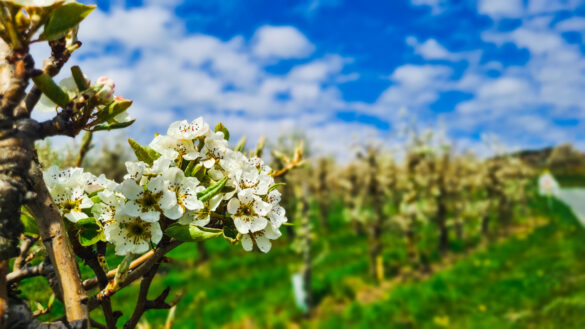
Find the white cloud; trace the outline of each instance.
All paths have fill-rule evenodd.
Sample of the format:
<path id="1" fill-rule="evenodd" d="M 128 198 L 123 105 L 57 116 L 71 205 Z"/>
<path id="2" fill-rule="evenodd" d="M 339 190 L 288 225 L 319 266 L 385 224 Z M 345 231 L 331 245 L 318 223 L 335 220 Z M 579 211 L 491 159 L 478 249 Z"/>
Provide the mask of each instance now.
<path id="1" fill-rule="evenodd" d="M 565 32 L 566 31 L 576 31 L 580 32 L 585 31 L 585 18 L 583 17 L 572 17 L 570 18 L 559 22 L 555 25 L 555 29 L 559 31 Z"/>
<path id="2" fill-rule="evenodd" d="M 484 14 L 497 18 L 498 17 L 518 17 L 522 15 L 524 9 L 523 0 L 479 0 L 478 5 L 478 12 Z"/>
<path id="3" fill-rule="evenodd" d="M 283 59 L 298 58 L 304 58 L 308 56 L 313 52 L 315 48 L 305 36 L 293 26 L 263 26 L 257 30 L 254 36 L 255 43 L 253 47 L 253 53 L 260 57 L 269 58 L 271 57 Z"/>
<path id="4" fill-rule="evenodd" d="M 253 141 L 263 134 L 274 140 L 278 135 L 301 128 L 310 136 L 326 136 L 327 140 L 319 140 L 313 143 L 326 153 L 339 154 L 350 141 L 347 131 L 352 130 L 358 133 L 377 131 L 373 126 L 359 123 L 341 123 L 331 119 L 335 111 L 346 109 L 353 105 L 343 101 L 338 85 L 360 76 L 354 72 L 345 73 L 344 69 L 351 59 L 334 54 L 308 59 L 315 47 L 303 34 L 293 27 L 262 26 L 249 41 L 239 35 L 225 41 L 211 35 L 187 33 L 181 20 L 175 16 L 173 6 L 152 3 L 144 7 L 129 9 L 113 8 L 108 12 L 96 11 L 90 15 L 81 30 L 79 38 L 84 44 L 62 71 L 61 78 L 68 74 L 70 65 L 78 64 L 92 81 L 102 75 L 109 75 L 116 83 L 116 93 L 134 101 L 129 113 L 138 119 L 125 133 L 143 143 L 149 142 L 154 132 L 164 133 L 170 122 L 181 119 L 193 119 L 202 115 L 211 124 L 221 121 L 227 125 L 235 138 L 247 134 Z M 270 74 L 265 67 L 295 57 L 299 63 L 283 74 Z M 47 49 L 34 49 L 39 58 L 47 56 Z"/>
<path id="5" fill-rule="evenodd" d="M 447 1 L 445 0 L 411 0 L 411 3 L 416 6 L 427 6 L 431 8 L 431 13 L 435 15 L 438 14 L 442 13 L 445 8 Z"/>
<path id="6" fill-rule="evenodd" d="M 406 42 L 409 46 L 413 47 L 415 53 L 428 60 L 446 59 L 447 60 L 456 60 L 458 56 L 456 56 L 450 52 L 440 44 L 438 43 L 436 39 L 429 39 L 421 43 L 413 36 L 406 37 Z"/>

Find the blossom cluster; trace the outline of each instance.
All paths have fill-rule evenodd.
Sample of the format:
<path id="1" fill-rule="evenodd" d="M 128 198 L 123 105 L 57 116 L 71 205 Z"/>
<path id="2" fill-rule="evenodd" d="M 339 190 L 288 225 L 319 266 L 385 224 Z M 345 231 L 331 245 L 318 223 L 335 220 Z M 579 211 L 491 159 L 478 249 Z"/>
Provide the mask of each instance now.
<path id="1" fill-rule="evenodd" d="M 43 176 L 52 196 L 62 215 L 71 222 L 78 223 L 93 219 L 103 230 L 103 239 L 114 245 L 117 254 L 142 253 L 161 240 L 164 230 L 171 225 L 206 227 L 223 230 L 224 234 L 231 228 L 245 250 L 250 251 L 255 244 L 261 252 L 269 252 L 272 241 L 281 235 L 279 228 L 287 220 L 284 209 L 279 205 L 281 196 L 271 175 L 272 170 L 259 157 L 253 156 L 248 157 L 241 152 L 230 149 L 223 130 L 213 131 L 200 116 L 191 122 L 179 121 L 171 124 L 166 135 L 157 135 L 148 146 L 140 146 L 142 151 L 154 155 L 152 159 L 126 163 L 127 173 L 120 184 L 101 176 L 97 177 L 78 168 L 71 168 L 61 171 L 55 166 L 48 169 Z M 141 154 L 135 151 L 140 160 Z"/>

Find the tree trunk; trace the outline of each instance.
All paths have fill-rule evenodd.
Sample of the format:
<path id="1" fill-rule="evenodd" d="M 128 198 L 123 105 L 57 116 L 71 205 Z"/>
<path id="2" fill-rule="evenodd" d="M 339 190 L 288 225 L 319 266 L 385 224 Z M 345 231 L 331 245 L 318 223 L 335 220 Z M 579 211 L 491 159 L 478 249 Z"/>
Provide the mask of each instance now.
<path id="1" fill-rule="evenodd" d="M 415 233 L 412 227 L 409 224 L 409 226 L 405 232 L 406 244 L 407 252 L 407 256 L 410 261 L 411 265 L 415 268 L 419 266 L 419 254 L 418 254 L 416 238 Z"/>
<path id="2" fill-rule="evenodd" d="M 437 216 L 436 220 L 439 231 L 439 236 L 438 247 L 441 254 L 447 253 L 449 248 L 449 234 L 447 224 L 447 211 L 445 203 L 442 197 L 438 200 L 438 207 Z"/>
<path id="3" fill-rule="evenodd" d="M 376 219 L 371 227 L 369 243 L 370 273 L 371 277 L 376 283 L 380 283 L 384 278 L 382 257 L 381 256 L 382 249 L 381 236 L 382 230 L 380 221 Z"/>

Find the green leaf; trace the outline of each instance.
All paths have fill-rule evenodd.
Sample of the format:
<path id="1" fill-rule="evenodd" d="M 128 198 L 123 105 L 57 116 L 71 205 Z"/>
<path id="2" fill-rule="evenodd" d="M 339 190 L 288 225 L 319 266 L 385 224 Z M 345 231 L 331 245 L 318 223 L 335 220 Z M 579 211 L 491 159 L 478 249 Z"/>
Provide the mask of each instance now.
<path id="1" fill-rule="evenodd" d="M 70 101 L 69 96 L 66 92 L 61 89 L 49 75 L 43 73 L 39 75 L 32 77 L 32 79 L 36 86 L 53 102 L 61 107 L 65 107 Z"/>
<path id="2" fill-rule="evenodd" d="M 202 241 L 213 238 L 221 236 L 223 233 L 223 231 L 219 229 L 214 229 L 201 227 L 194 225 L 183 225 L 176 223 L 171 225 L 165 230 L 165 234 L 179 241 L 191 242 L 196 241 Z"/>
<path id="3" fill-rule="evenodd" d="M 142 161 L 150 165 L 152 165 L 155 160 L 159 158 L 161 154 L 149 147 L 141 145 L 133 139 L 129 138 L 128 141 L 136 156 L 139 161 Z"/>
<path id="4" fill-rule="evenodd" d="M 114 280 L 109 282 L 108 286 L 109 288 L 111 283 L 112 285 L 111 289 L 114 291 L 119 290 L 119 283 L 124 280 L 127 276 L 130 268 L 130 265 L 134 257 L 132 253 L 128 253 L 117 267 L 117 271 L 114 277 Z"/>
<path id="5" fill-rule="evenodd" d="M 247 139 L 246 135 L 245 137 L 244 135 L 238 142 L 234 149 L 234 150 L 239 152 L 243 152 Z"/>
<path id="6" fill-rule="evenodd" d="M 226 140 L 229 140 L 230 134 L 227 128 L 220 122 L 216 125 L 215 130 L 215 132 L 219 132 L 219 131 L 223 132 L 225 141 Z"/>
<path id="7" fill-rule="evenodd" d="M 55 10 L 45 25 L 44 30 L 39 37 L 39 39 L 44 40 L 51 41 L 59 39 L 65 36 L 68 32 L 68 31 L 76 26 L 97 7 L 94 5 L 85 5 L 75 2 L 74 2 L 64 4 Z"/>
<path id="8" fill-rule="evenodd" d="M 265 146 L 266 139 L 263 135 L 259 140 L 255 150 L 254 153 L 254 155 L 258 157 L 262 157 L 264 148 Z"/>
<path id="9" fill-rule="evenodd" d="M 281 186 L 285 186 L 286 184 L 287 183 L 279 182 L 281 183 L 276 183 L 269 187 L 268 192 L 269 193 L 274 190 Z"/>
<path id="10" fill-rule="evenodd" d="M 79 241 L 82 246 L 89 246 L 94 244 L 100 241 L 105 241 L 105 237 L 102 226 L 98 223 L 96 219 L 92 217 L 88 217 L 80 220 L 75 223 L 78 230 L 78 237 Z"/>
<path id="11" fill-rule="evenodd" d="M 133 119 L 133 120 L 125 122 L 109 124 L 104 124 L 95 126 L 91 131 L 95 132 L 96 131 L 103 131 L 107 130 L 108 131 L 116 129 L 120 129 L 125 128 L 133 124 L 136 120 L 137 119 Z"/>
<path id="12" fill-rule="evenodd" d="M 224 177 L 213 185 L 202 191 L 197 194 L 197 197 L 200 201 L 204 202 L 210 199 L 214 196 L 219 192 L 220 192 L 223 187 L 226 183 L 228 178 Z"/>
<path id="13" fill-rule="evenodd" d="M 89 88 L 89 85 L 84 76 L 79 66 L 76 65 L 71 67 L 72 76 L 74 80 L 79 91 L 83 91 Z"/>
<path id="14" fill-rule="evenodd" d="M 21 213 L 20 219 L 23 224 L 24 228 L 24 234 L 36 237 L 40 234 L 39 233 L 37 225 L 35 219 L 28 215 L 29 214 Z"/>
<path id="15" fill-rule="evenodd" d="M 96 195 L 92 196 L 90 196 L 91 201 L 95 204 L 100 203 L 102 201 L 100 197 Z"/>
<path id="16" fill-rule="evenodd" d="M 102 122 L 107 122 L 114 123 L 114 118 L 125 111 L 134 103 L 130 100 L 122 99 L 121 100 L 117 100 L 108 105 L 106 108 L 98 113 L 98 119 Z"/>
<path id="17" fill-rule="evenodd" d="M 189 165 L 187 167 L 185 171 L 185 176 L 188 177 L 194 177 L 203 167 L 204 166 L 200 163 L 196 165 L 190 166 L 196 161 L 191 161 Z"/>

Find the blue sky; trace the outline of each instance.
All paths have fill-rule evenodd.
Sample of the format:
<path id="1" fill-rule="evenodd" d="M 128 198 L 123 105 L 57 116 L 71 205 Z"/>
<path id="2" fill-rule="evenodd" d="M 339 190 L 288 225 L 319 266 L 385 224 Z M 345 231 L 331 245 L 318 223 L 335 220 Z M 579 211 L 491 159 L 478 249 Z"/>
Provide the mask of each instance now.
<path id="1" fill-rule="evenodd" d="M 400 112 L 416 117 L 421 126 L 432 127 L 443 126 L 460 148 L 471 148 L 481 153 L 485 149 L 484 136 L 496 136 L 510 148 L 541 147 L 571 141 L 585 150 L 585 1 L 559 0 L 481 0 L 477 1 L 417 0 L 360 1 L 338 0 L 272 1 L 249 0 L 245 1 L 100 1 L 97 9 L 80 28 L 80 40 L 85 44 L 72 59 L 72 63 L 80 64 L 90 79 L 109 74 L 117 83 L 118 94 L 136 101 L 131 113 L 138 119 L 135 127 L 125 133 L 146 143 L 155 131 L 164 132 L 171 121 L 202 116 L 211 123 L 223 121 L 235 136 L 247 135 L 253 139 L 263 134 L 272 139 L 287 131 L 304 130 L 320 153 L 345 154 L 349 144 L 373 138 L 382 139 L 391 145 L 404 118 Z"/>

